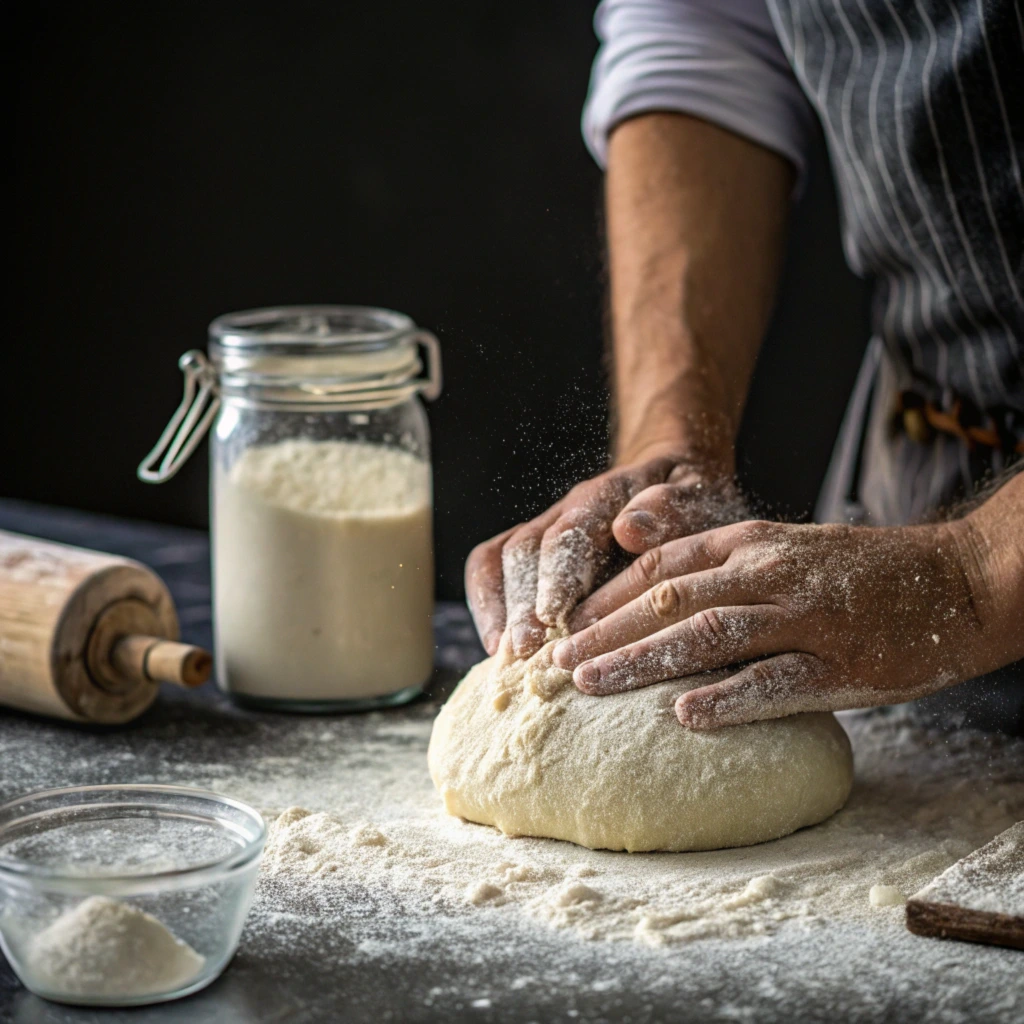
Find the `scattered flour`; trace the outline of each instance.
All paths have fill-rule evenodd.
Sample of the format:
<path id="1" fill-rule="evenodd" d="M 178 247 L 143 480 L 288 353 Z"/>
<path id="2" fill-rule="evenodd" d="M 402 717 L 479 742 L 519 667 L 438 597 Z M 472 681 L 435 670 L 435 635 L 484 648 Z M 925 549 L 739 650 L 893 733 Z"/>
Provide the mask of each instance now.
<path id="1" fill-rule="evenodd" d="M 184 942 L 178 939 L 156 918 L 131 905 L 104 897 L 94 896 L 86 899 L 54 921 L 36 936 L 29 946 L 26 970 L 40 989 L 58 994 L 91 997 L 123 998 L 162 994 L 185 985 L 195 979 L 203 967 L 204 958 Z"/>
<path id="2" fill-rule="evenodd" d="M 486 902 L 503 898 L 504 894 L 504 890 L 500 887 L 487 882 L 478 882 L 469 884 L 466 890 L 466 898 L 468 902 L 474 905 L 479 905 Z"/>
<path id="3" fill-rule="evenodd" d="M 874 907 L 884 907 L 901 906 L 906 903 L 906 895 L 896 887 L 887 885 L 873 885 L 869 892 L 869 904 Z"/>
<path id="4" fill-rule="evenodd" d="M 967 731 L 929 731 L 902 710 L 839 715 L 853 743 L 858 774 L 848 805 L 826 823 L 759 846 L 708 853 L 634 854 L 589 851 L 565 842 L 508 837 L 445 815 L 426 769 L 425 752 L 436 707 L 424 702 L 397 712 L 313 719 L 253 715 L 234 725 L 254 756 L 240 762 L 237 742 L 225 745 L 222 719 L 198 720 L 191 706 L 139 730 L 104 737 L 104 758 L 97 759 L 95 737 L 34 722 L 0 730 L 1 796 L 62 784 L 142 781 L 204 786 L 251 803 L 272 819 L 296 804 L 309 810 L 278 822 L 241 943 L 239 964 L 224 980 L 244 988 L 255 971 L 283 978 L 277 1009 L 282 1020 L 296 986 L 312 969 L 332 973 L 355 1020 L 476 1019 L 473 1000 L 491 1001 L 479 1020 L 567 1020 L 570 1009 L 589 1024 L 626 1019 L 642 1024 L 680 1017 L 726 1022 L 928 1020 L 930 1024 L 959 1024 L 968 1019 L 1017 1024 L 1024 1004 L 1019 952 L 923 938 L 908 933 L 899 908 L 882 911 L 869 904 L 870 887 L 882 883 L 912 894 L 967 853 L 1024 817 L 1024 742 Z M 439 651 L 453 680 L 468 669 L 455 641 Z M 559 896 L 578 880 L 602 897 L 559 906 Z M 316 821 L 324 823 L 337 842 L 323 844 Z M 166 757 L 175 742 L 187 748 L 188 757 Z M 370 833 L 373 828 L 384 844 L 359 845 Z M 323 998 L 324 1019 L 337 1007 Z"/>
<path id="5" fill-rule="evenodd" d="M 1021 754 L 1020 742 L 970 733 L 931 733 L 882 715 L 847 717 L 858 759 L 859 780 L 847 807 L 824 824 L 754 847 L 700 853 L 631 855 L 584 849 L 565 842 L 503 836 L 497 830 L 448 817 L 424 784 L 420 743 L 391 769 L 409 774 L 373 812 L 367 800 L 354 800 L 332 782 L 326 791 L 308 778 L 283 787 L 275 781 L 273 796 L 308 798 L 315 809 L 289 808 L 272 822 L 264 864 L 265 878 L 296 892 L 333 886 L 341 899 L 355 890 L 392 895 L 404 908 L 453 917 L 477 914 L 517 915 L 593 940 L 627 940 L 664 947 L 701 940 L 773 935 L 785 926 L 815 928 L 834 921 L 877 926 L 875 907 L 899 901 L 1024 813 L 1024 784 L 1013 760 Z M 259 802 L 258 784 L 235 779 L 216 785 Z M 421 743 L 430 724 L 424 721 Z"/>

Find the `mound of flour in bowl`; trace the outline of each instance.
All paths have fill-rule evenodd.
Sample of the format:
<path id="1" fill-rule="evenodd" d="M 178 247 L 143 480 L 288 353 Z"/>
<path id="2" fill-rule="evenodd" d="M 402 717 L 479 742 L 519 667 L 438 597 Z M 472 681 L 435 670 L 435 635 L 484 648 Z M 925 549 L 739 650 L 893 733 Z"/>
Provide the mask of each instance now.
<path id="1" fill-rule="evenodd" d="M 178 939 L 156 918 L 129 904 L 99 896 L 91 896 L 58 918 L 39 933 L 31 942 L 25 967 L 37 988 L 59 995 L 98 997 L 133 997 L 161 994 L 186 985 L 198 976 L 205 959 L 186 943 Z"/>

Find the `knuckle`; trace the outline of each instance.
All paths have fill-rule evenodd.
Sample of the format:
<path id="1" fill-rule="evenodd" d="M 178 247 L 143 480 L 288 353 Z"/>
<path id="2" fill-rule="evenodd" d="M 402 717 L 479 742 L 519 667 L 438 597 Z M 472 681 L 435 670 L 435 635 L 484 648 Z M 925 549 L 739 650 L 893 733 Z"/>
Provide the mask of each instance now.
<path id="1" fill-rule="evenodd" d="M 663 553 L 660 547 L 655 547 L 640 555 L 634 562 L 633 571 L 637 581 L 651 587 L 661 579 L 663 562 Z"/>
<path id="2" fill-rule="evenodd" d="M 723 538 L 722 552 L 727 563 L 748 565 L 756 561 L 759 568 L 762 564 L 782 565 L 782 557 L 776 544 L 778 524 L 756 520 L 736 524 L 722 529 Z"/>
<path id="3" fill-rule="evenodd" d="M 469 557 L 468 561 L 478 561 L 485 560 L 493 553 L 501 551 L 506 541 L 505 537 L 497 536 L 481 542 L 475 545 L 471 551 Z"/>
<path id="4" fill-rule="evenodd" d="M 612 536 L 612 523 L 614 516 L 609 517 L 593 506 L 574 506 L 566 509 L 547 529 L 544 533 L 541 547 L 547 549 L 552 547 L 569 549 L 575 552 L 578 548 L 583 555 L 589 554 L 591 550 L 606 547 Z"/>
<path id="5" fill-rule="evenodd" d="M 563 533 L 567 532 L 571 527 L 567 524 L 565 515 L 563 514 L 544 531 L 540 539 L 540 549 L 545 552 L 558 544 Z"/>
<path id="6" fill-rule="evenodd" d="M 569 506 L 584 506 L 591 502 L 600 491 L 604 482 L 601 476 L 580 482 L 570 488 L 565 497 L 565 503 Z"/>
<path id="7" fill-rule="evenodd" d="M 737 525 L 740 542 L 752 544 L 768 539 L 773 531 L 776 524 L 762 520 L 749 520 Z"/>
<path id="8" fill-rule="evenodd" d="M 552 581 L 559 579 L 568 581 L 573 580 L 589 587 L 602 550 L 598 541 L 578 525 L 569 525 L 560 520 L 545 533 L 540 549 L 540 568 L 542 577 L 550 577 Z"/>
<path id="9" fill-rule="evenodd" d="M 705 548 L 712 561 L 718 564 L 724 564 L 733 557 L 735 552 L 742 544 L 739 525 L 734 525 L 710 529 L 700 535 Z"/>
<path id="10" fill-rule="evenodd" d="M 670 619 L 675 620 L 679 615 L 682 605 L 682 599 L 675 582 L 670 580 L 658 584 L 648 591 L 646 600 L 650 611 L 657 619 Z"/>
<path id="11" fill-rule="evenodd" d="M 547 547 L 553 544 L 571 546 L 579 543 L 587 536 L 582 524 L 587 520 L 582 516 L 572 511 L 566 511 L 548 527 L 543 536 L 542 547 Z"/>
<path id="12" fill-rule="evenodd" d="M 747 669 L 747 674 L 751 684 L 761 690 L 771 690 L 779 677 L 771 665 L 765 660 L 753 662 Z"/>
<path id="13" fill-rule="evenodd" d="M 630 474 L 622 472 L 613 471 L 601 479 L 601 491 L 603 496 L 612 503 L 618 505 L 625 505 L 637 491 L 635 483 Z"/>
<path id="14" fill-rule="evenodd" d="M 717 552 L 709 542 L 709 535 L 705 533 L 686 538 L 675 543 L 680 555 L 684 556 L 694 564 L 705 565 L 711 565 L 716 564 L 720 561 Z"/>
<path id="15" fill-rule="evenodd" d="M 789 668 L 788 672 L 795 684 L 805 686 L 817 684 L 823 676 L 823 665 L 818 658 L 811 654 L 802 652 L 793 654 L 789 661 Z"/>
<path id="16" fill-rule="evenodd" d="M 586 630 L 582 636 L 577 638 L 578 642 L 577 646 L 579 651 L 586 653 L 591 657 L 606 651 L 608 648 L 606 628 L 602 623 L 598 623 Z"/>
<path id="17" fill-rule="evenodd" d="M 728 637 L 728 631 L 723 617 L 719 609 L 705 609 L 695 613 L 691 618 L 691 627 L 695 637 L 700 641 L 709 645 L 716 645 Z"/>
<path id="18" fill-rule="evenodd" d="M 600 477 L 578 485 L 567 496 L 565 500 L 566 511 L 563 518 L 567 517 L 570 525 L 583 527 L 589 532 L 599 532 L 603 529 L 610 534 L 612 521 L 629 501 L 631 496 L 624 480 L 617 477 Z"/>
<path id="19" fill-rule="evenodd" d="M 536 555 L 540 547 L 540 538 L 535 531 L 525 529 L 517 531 L 504 542 L 501 551 L 503 559 L 517 560 L 531 557 Z"/>
<path id="20" fill-rule="evenodd" d="M 816 681 L 817 675 L 815 668 L 816 659 L 811 656 L 800 653 L 791 654 L 756 661 L 747 666 L 744 674 L 753 686 L 763 693 L 779 699 L 793 696 L 809 690 Z"/>
<path id="21" fill-rule="evenodd" d="M 484 545 L 482 544 L 473 548 L 467 558 L 465 568 L 465 578 L 470 581 L 480 569 L 485 556 Z"/>
<path id="22" fill-rule="evenodd" d="M 500 559 L 501 548 L 492 541 L 488 541 L 477 545 L 470 553 L 465 564 L 464 577 L 467 584 L 486 583 L 487 577 L 494 575 L 493 568 L 493 563 Z"/>
<path id="23" fill-rule="evenodd" d="M 731 557 L 731 553 L 726 545 L 723 545 L 713 532 L 701 535 L 699 543 L 698 556 L 702 564 L 720 568 L 727 565 Z"/>

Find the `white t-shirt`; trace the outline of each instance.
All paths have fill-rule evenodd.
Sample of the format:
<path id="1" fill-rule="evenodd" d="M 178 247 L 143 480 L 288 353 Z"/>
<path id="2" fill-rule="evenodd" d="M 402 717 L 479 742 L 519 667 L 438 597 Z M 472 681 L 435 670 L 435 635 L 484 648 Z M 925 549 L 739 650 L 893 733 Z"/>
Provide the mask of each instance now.
<path id="1" fill-rule="evenodd" d="M 641 113 L 659 110 L 693 114 L 765 146 L 791 160 L 802 178 L 815 115 L 800 87 L 779 42 L 764 0 L 602 0 L 595 15 L 595 29 L 602 44 L 594 66 L 583 118 L 583 136 L 594 158 L 604 167 L 609 132 L 621 121 Z"/>

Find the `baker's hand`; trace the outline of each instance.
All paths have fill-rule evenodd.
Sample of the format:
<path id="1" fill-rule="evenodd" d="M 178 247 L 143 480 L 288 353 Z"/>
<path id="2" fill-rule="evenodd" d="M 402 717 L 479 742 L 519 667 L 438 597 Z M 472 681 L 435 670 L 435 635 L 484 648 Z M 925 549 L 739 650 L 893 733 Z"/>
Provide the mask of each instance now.
<path id="1" fill-rule="evenodd" d="M 474 548 L 466 564 L 466 587 L 469 606 L 486 651 L 494 655 L 506 630 L 514 657 L 528 657 L 543 644 L 547 626 L 563 622 L 573 608 L 599 584 L 618 553 L 640 554 L 668 540 L 744 518 L 744 505 L 728 468 L 693 458 L 691 454 L 668 446 L 647 450 L 639 459 L 579 484 L 545 513 Z"/>
<path id="2" fill-rule="evenodd" d="M 743 522 L 653 548 L 586 600 L 568 621 L 573 635 L 554 648 L 554 664 L 574 671 L 575 685 L 586 694 L 610 694 L 712 669 L 740 665 L 728 679 L 684 693 L 675 704 L 679 721 L 694 729 L 708 729 L 808 711 L 836 710 L 907 701 L 976 675 L 985 581 L 968 528 L 961 523 L 885 528 Z"/>

